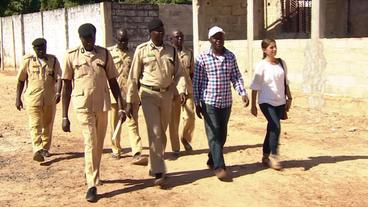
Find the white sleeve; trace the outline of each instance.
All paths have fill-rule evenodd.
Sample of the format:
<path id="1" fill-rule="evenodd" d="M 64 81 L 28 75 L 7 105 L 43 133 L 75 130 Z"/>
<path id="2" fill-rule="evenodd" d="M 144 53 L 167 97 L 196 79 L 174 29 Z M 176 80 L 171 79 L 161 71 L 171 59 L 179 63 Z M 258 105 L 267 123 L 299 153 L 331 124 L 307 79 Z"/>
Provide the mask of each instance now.
<path id="1" fill-rule="evenodd" d="M 259 91 L 262 87 L 264 81 L 262 80 L 264 79 L 263 77 L 264 63 L 263 65 L 261 60 L 256 66 L 256 67 L 253 79 L 250 85 L 250 87 L 252 90 L 256 90 Z"/>

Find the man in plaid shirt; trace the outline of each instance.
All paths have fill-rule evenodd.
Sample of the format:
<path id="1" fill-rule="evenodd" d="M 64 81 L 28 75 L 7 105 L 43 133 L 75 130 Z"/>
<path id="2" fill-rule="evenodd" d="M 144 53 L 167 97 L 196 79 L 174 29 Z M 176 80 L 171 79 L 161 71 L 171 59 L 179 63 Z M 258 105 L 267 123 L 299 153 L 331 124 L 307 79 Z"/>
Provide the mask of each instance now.
<path id="1" fill-rule="evenodd" d="M 245 108 L 249 105 L 248 97 L 244 85 L 243 80 L 236 61 L 235 55 L 224 47 L 224 32 L 222 28 L 215 26 L 209 30 L 208 37 L 211 44 L 211 48 L 200 55 L 196 60 L 193 81 L 193 90 L 197 116 L 202 119 L 204 116 L 205 129 L 210 149 L 208 155 L 207 166 L 214 170 L 216 176 L 222 181 L 232 179 L 227 174 L 223 154 L 223 147 L 226 141 L 227 133 L 227 126 L 231 111 L 232 100 L 231 83 L 237 92 L 242 98 Z"/>

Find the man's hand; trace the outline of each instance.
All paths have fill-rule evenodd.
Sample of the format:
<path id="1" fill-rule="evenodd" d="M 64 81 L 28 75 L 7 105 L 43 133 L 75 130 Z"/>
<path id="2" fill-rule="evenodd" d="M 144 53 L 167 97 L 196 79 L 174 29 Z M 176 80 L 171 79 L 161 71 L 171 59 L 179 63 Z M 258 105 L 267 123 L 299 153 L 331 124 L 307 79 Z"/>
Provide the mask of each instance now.
<path id="1" fill-rule="evenodd" d="M 23 110 L 23 104 L 20 98 L 17 98 L 16 101 L 15 105 L 18 111 L 19 109 L 19 112 L 22 108 Z"/>
<path id="2" fill-rule="evenodd" d="M 69 117 L 63 117 L 62 124 L 62 130 L 65 132 L 70 132 L 70 122 L 68 118 Z"/>
<path id="3" fill-rule="evenodd" d="M 285 108 L 286 112 L 288 112 L 291 106 L 292 100 L 293 99 L 287 99 L 286 102 Z"/>
<path id="4" fill-rule="evenodd" d="M 245 109 L 249 104 L 249 100 L 247 96 L 242 96 L 242 100 L 244 104 Z"/>
<path id="5" fill-rule="evenodd" d="M 126 116 L 128 116 L 128 118 L 132 118 L 133 116 L 133 110 L 132 106 L 133 108 L 132 103 L 127 103 L 126 110 Z"/>
<path id="6" fill-rule="evenodd" d="M 256 118 L 257 116 L 257 108 L 254 104 L 251 108 L 251 114 L 255 116 Z"/>
<path id="7" fill-rule="evenodd" d="M 195 108 L 196 112 L 196 113 L 198 117 L 198 118 L 202 119 L 202 115 L 203 115 L 202 111 L 202 107 L 200 105 L 196 105 L 196 110 Z"/>
<path id="8" fill-rule="evenodd" d="M 60 102 L 61 98 L 61 94 L 60 93 L 56 93 L 54 99 L 55 103 L 58 104 Z"/>
<path id="9" fill-rule="evenodd" d="M 126 112 L 124 110 L 120 109 L 119 112 L 119 119 L 120 119 L 122 123 L 126 120 Z"/>
<path id="10" fill-rule="evenodd" d="M 180 98 L 180 102 L 182 106 L 184 106 L 186 102 L 186 97 L 185 93 L 181 93 L 179 94 Z"/>

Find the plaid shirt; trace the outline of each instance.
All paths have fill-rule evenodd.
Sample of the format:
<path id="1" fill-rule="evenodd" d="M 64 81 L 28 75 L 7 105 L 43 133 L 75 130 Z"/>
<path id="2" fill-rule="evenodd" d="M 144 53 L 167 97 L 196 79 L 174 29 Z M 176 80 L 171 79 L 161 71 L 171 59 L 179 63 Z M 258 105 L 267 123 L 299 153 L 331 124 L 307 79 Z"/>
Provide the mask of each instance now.
<path id="1" fill-rule="evenodd" d="M 225 48 L 224 56 L 215 56 L 212 51 L 212 48 L 198 56 L 196 60 L 193 81 L 193 89 L 194 99 L 195 105 L 199 105 L 202 101 L 207 104 L 212 105 L 218 108 L 226 108 L 231 106 L 232 102 L 232 97 L 231 86 L 230 82 L 232 82 L 233 86 L 237 92 L 241 96 L 247 96 L 242 77 L 238 67 L 235 55 L 231 52 Z"/>

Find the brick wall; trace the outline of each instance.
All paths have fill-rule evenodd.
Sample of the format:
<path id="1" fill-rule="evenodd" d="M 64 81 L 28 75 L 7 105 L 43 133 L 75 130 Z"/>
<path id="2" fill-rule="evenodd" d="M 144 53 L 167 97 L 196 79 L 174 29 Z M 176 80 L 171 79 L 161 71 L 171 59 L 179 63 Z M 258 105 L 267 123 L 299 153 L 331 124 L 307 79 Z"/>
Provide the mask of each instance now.
<path id="1" fill-rule="evenodd" d="M 134 48 L 138 45 L 148 40 L 149 38 L 149 33 L 147 28 L 147 24 L 154 18 L 159 16 L 159 5 L 144 4 L 138 5 L 116 3 L 112 3 L 112 9 L 111 13 L 112 17 L 112 34 L 114 38 L 116 33 L 119 28 L 123 28 L 127 29 L 129 37 L 129 47 Z M 109 45 L 110 46 L 114 44 L 112 41 Z"/>
<path id="2" fill-rule="evenodd" d="M 199 11 L 198 23 L 200 28 L 199 31 L 199 40 L 208 40 L 208 29 L 212 26 L 216 25 L 221 27 L 225 30 L 227 38 L 232 40 L 241 39 L 246 39 L 246 27 L 247 17 L 246 0 L 205 0 L 203 1 L 199 1 L 200 4 Z"/>

